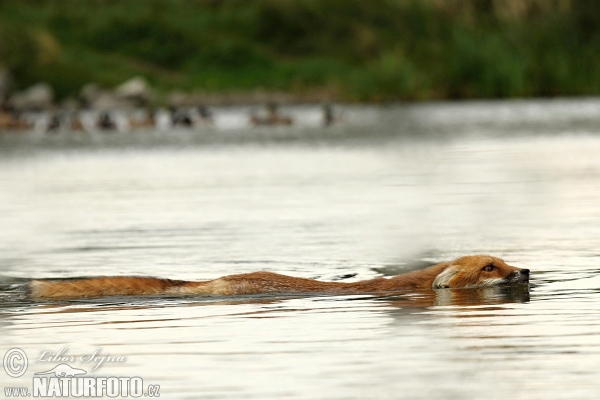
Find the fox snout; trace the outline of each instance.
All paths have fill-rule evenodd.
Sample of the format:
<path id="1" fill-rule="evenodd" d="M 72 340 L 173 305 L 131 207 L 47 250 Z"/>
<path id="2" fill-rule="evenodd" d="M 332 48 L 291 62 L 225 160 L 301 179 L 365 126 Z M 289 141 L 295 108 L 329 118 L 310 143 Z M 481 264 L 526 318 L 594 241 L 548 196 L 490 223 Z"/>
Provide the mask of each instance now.
<path id="1" fill-rule="evenodd" d="M 530 270 L 525 268 L 526 269 L 522 269 L 515 271 L 513 271 L 509 276 L 507 280 L 511 283 L 528 283 L 529 281 L 530 274 Z"/>

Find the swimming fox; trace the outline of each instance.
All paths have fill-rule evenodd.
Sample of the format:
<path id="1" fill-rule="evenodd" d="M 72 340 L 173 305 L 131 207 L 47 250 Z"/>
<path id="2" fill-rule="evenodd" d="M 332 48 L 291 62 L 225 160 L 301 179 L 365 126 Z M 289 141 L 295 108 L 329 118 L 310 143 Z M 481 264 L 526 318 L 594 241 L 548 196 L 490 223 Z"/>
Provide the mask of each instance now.
<path id="1" fill-rule="evenodd" d="M 399 275 L 389 278 L 378 278 L 356 282 L 326 282 L 266 272 L 259 272 L 231 275 L 208 281 L 188 281 L 143 277 L 100 277 L 68 281 L 56 281 L 34 280 L 28 284 L 33 298 L 56 298 L 60 299 L 89 298 L 108 296 L 181 295 L 241 295 L 271 293 L 353 293 L 386 292 L 402 290 L 485 287 L 523 283 L 529 283 L 529 269 L 522 269 L 508 265 L 501 259 L 485 255 L 464 256 L 450 262 L 445 262 L 420 270 Z"/>

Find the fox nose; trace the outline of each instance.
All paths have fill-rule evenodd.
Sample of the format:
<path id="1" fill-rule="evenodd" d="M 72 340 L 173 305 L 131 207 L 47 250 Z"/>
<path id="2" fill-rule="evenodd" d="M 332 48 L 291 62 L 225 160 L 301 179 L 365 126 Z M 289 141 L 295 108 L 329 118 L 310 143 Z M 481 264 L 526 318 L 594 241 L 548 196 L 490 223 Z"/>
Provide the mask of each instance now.
<path id="1" fill-rule="evenodd" d="M 521 274 L 528 275 L 529 275 L 530 271 L 529 269 L 522 269 L 520 270 Z"/>

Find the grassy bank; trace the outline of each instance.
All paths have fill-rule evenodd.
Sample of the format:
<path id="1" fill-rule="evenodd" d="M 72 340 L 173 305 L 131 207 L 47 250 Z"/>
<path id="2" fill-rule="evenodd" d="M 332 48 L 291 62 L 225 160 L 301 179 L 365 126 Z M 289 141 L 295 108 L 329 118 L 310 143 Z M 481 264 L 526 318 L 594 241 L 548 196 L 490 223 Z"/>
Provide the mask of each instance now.
<path id="1" fill-rule="evenodd" d="M 143 75 L 162 93 L 177 89 L 213 92 L 271 90 L 301 93 L 320 91 L 336 99 L 348 101 L 379 101 L 459 98 L 485 98 L 600 94 L 600 6 L 593 0 L 279 0 L 204 0 L 188 1 L 166 0 L 88 0 L 7 0 L 0 3 L 0 63 L 9 68 L 19 88 L 41 81 L 51 83 L 60 98 L 76 94 L 83 84 L 93 81 L 110 88 L 135 75 Z"/>

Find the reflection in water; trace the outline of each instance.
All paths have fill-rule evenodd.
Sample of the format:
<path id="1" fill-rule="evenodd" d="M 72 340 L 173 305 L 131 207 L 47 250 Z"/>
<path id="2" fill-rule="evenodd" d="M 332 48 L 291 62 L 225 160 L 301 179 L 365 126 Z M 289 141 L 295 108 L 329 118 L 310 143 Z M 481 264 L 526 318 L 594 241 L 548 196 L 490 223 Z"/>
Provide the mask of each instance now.
<path id="1" fill-rule="evenodd" d="M 525 399 L 595 398 L 600 340 L 598 275 L 600 239 L 600 107 L 597 99 L 530 102 L 438 104 L 346 110 L 343 123 L 327 129 L 304 127 L 246 131 L 217 118 L 218 135 L 165 132 L 124 135 L 62 137 L 8 136 L 0 138 L 0 357 L 10 347 L 20 347 L 30 356 L 30 370 L 22 377 L 9 380 L 12 386 L 30 386 L 31 374 L 54 367 L 34 361 L 43 350 L 88 354 L 101 347 L 103 354 L 126 355 L 126 363 L 103 365 L 96 373 L 105 376 L 140 376 L 148 383 L 160 384 L 164 398 L 346 399 L 365 398 Z M 351 281 L 402 273 L 419 266 L 474 253 L 491 253 L 532 272 L 531 287 L 443 290 L 385 295 L 170 298 L 114 298 L 57 302 L 31 302 L 22 287 L 28 279 L 107 275 L 142 275 L 197 280 L 260 270 L 313 278 Z M 304 109 L 292 115 L 300 121 Z"/>
<path id="2" fill-rule="evenodd" d="M 524 303 L 529 301 L 529 294 L 528 285 L 519 285 L 511 287 L 477 288 L 469 289 L 457 289 L 435 290 L 430 302 L 423 302 L 422 306 L 426 307 L 431 306 L 463 306 L 486 305 L 497 305 L 511 303 Z"/>

